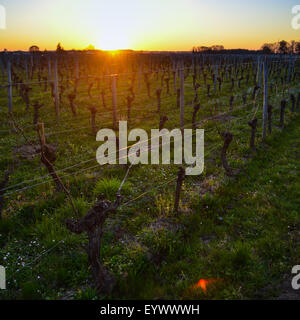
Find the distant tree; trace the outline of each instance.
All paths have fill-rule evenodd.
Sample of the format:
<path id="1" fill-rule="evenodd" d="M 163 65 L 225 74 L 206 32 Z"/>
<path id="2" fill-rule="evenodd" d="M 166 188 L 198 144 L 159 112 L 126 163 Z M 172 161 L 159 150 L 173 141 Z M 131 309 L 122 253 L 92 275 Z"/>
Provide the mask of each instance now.
<path id="1" fill-rule="evenodd" d="M 91 44 L 86 48 L 83 50 L 90 51 L 96 50 L 94 46 L 95 45 L 91 45 Z"/>
<path id="2" fill-rule="evenodd" d="M 273 44 L 270 44 L 266 43 L 261 47 L 261 51 L 262 50 L 264 54 L 270 54 L 274 53 L 274 51 Z"/>
<path id="3" fill-rule="evenodd" d="M 39 52 L 39 50 L 40 50 L 38 46 L 34 45 L 29 48 L 29 52 Z"/>
<path id="4" fill-rule="evenodd" d="M 214 51 L 220 51 L 224 50 L 224 46 L 222 45 L 213 45 L 212 47 L 211 45 L 211 50 Z"/>
<path id="5" fill-rule="evenodd" d="M 292 40 L 289 45 L 288 48 L 288 52 L 291 54 L 295 53 L 295 44 L 296 44 L 295 40 Z"/>
<path id="6" fill-rule="evenodd" d="M 224 50 L 224 46 L 222 45 L 214 45 L 210 47 L 204 46 L 193 47 L 192 50 L 192 52 L 205 52 L 220 51 Z"/>
<path id="7" fill-rule="evenodd" d="M 300 42 L 296 42 L 295 44 L 294 53 L 298 55 L 300 54 Z"/>
<path id="8" fill-rule="evenodd" d="M 63 53 L 65 51 L 61 44 L 62 43 L 58 43 L 56 51 L 58 53 Z"/>
<path id="9" fill-rule="evenodd" d="M 288 42 L 284 40 L 283 40 L 279 42 L 279 45 L 278 52 L 282 54 L 287 54 L 289 50 L 288 49 Z"/>
<path id="10" fill-rule="evenodd" d="M 198 51 L 200 52 L 211 51 L 211 48 L 206 46 L 200 46 L 202 47 L 198 47 Z"/>
<path id="11" fill-rule="evenodd" d="M 203 46 L 199 46 L 197 47 L 193 47 L 194 52 L 204 52 L 209 50 L 209 47 Z"/>

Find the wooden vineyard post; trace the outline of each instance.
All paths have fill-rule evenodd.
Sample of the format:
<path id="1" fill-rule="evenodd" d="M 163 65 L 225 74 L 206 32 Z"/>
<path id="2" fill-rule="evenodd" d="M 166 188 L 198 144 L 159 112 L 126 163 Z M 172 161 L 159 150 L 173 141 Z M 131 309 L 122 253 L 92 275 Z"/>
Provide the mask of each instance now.
<path id="1" fill-rule="evenodd" d="M 261 86 L 261 74 L 262 64 L 260 60 L 260 57 L 258 57 L 257 68 L 257 85 L 260 86 Z"/>
<path id="2" fill-rule="evenodd" d="M 210 84 L 207 84 L 207 96 L 209 99 L 210 95 Z"/>
<path id="3" fill-rule="evenodd" d="M 280 114 L 280 127 L 283 128 L 284 128 L 284 118 L 285 110 L 287 102 L 285 99 L 281 101 Z"/>
<path id="4" fill-rule="evenodd" d="M 2 210 L 4 209 L 5 199 L 5 190 L 3 190 L 7 185 L 9 181 L 10 176 L 10 172 L 6 172 L 4 178 L 4 180 L 0 181 L 0 222 L 2 218 Z"/>
<path id="5" fill-rule="evenodd" d="M 2 75 L 3 82 L 5 82 L 5 75 L 4 66 L 1 56 L 0 58 L 0 68 Z"/>
<path id="6" fill-rule="evenodd" d="M 177 89 L 176 95 L 177 107 L 178 108 L 180 108 L 180 89 Z"/>
<path id="7" fill-rule="evenodd" d="M 267 63 L 265 62 L 263 63 L 264 79 L 264 93 L 263 112 L 263 130 L 262 135 L 263 141 L 265 140 L 267 128 L 268 114 L 268 74 Z"/>
<path id="8" fill-rule="evenodd" d="M 140 93 L 141 88 L 142 78 L 143 69 L 142 60 L 142 56 L 140 56 L 139 72 L 138 85 L 138 89 Z"/>
<path id="9" fill-rule="evenodd" d="M 257 124 L 257 120 L 258 122 L 257 118 L 253 118 L 255 119 L 249 121 L 248 124 L 251 128 L 251 133 L 250 146 L 250 150 L 251 148 L 252 152 L 255 152 L 256 151 L 255 144 L 255 139 Z"/>
<path id="10" fill-rule="evenodd" d="M 69 100 L 70 106 L 70 108 L 73 114 L 73 116 L 76 116 L 76 108 L 74 104 L 74 99 L 75 101 L 76 95 L 73 93 L 72 93 L 67 96 Z"/>
<path id="11" fill-rule="evenodd" d="M 290 54 L 289 60 L 288 75 L 288 81 L 290 84 L 291 80 L 291 56 Z"/>
<path id="12" fill-rule="evenodd" d="M 227 175 L 229 176 L 233 175 L 233 171 L 232 170 L 229 166 L 227 160 L 227 151 L 231 142 L 232 142 L 233 138 L 233 134 L 230 132 L 224 132 L 222 135 L 224 140 L 224 144 L 222 149 L 221 156 L 222 164 L 225 170 Z"/>
<path id="13" fill-rule="evenodd" d="M 116 130 L 117 128 L 117 99 L 116 82 L 116 75 L 112 75 L 112 94 L 113 112 L 113 129 Z"/>
<path id="14" fill-rule="evenodd" d="M 161 105 L 161 96 L 162 90 L 163 89 L 159 88 L 156 90 L 157 102 L 157 111 L 155 112 L 160 113 Z"/>
<path id="15" fill-rule="evenodd" d="M 180 72 L 180 127 L 182 131 L 184 128 L 184 63 L 182 59 L 181 63 Z"/>
<path id="16" fill-rule="evenodd" d="M 229 110 L 232 111 L 233 109 L 234 96 L 231 96 L 229 102 L 229 106 L 230 104 Z"/>
<path id="17" fill-rule="evenodd" d="M 192 117 L 192 129 L 195 130 L 197 129 L 196 117 L 198 112 L 200 109 L 200 103 L 199 103 L 195 105 L 194 105 L 193 109 L 194 109 Z"/>
<path id="18" fill-rule="evenodd" d="M 165 124 L 168 120 L 168 117 L 166 116 L 160 116 L 159 130 L 162 130 L 163 129 Z"/>
<path id="19" fill-rule="evenodd" d="M 271 134 L 272 132 L 272 118 L 273 106 L 269 104 L 268 107 L 268 133 Z"/>
<path id="20" fill-rule="evenodd" d="M 33 79 L 34 71 L 34 62 L 33 55 L 34 54 L 30 53 L 30 77 L 31 81 Z"/>
<path id="21" fill-rule="evenodd" d="M 168 96 L 170 94 L 169 83 L 170 79 L 168 78 L 166 79 L 165 80 L 167 92 Z"/>
<path id="22" fill-rule="evenodd" d="M 76 75 L 76 80 L 80 79 L 79 78 L 79 58 L 76 54 L 75 63 L 75 70 L 76 74 L 75 77 Z"/>
<path id="23" fill-rule="evenodd" d="M 255 100 L 257 96 L 257 92 L 261 91 L 260 90 L 260 87 L 259 86 L 255 86 L 253 91 L 252 94 L 252 100 Z"/>
<path id="24" fill-rule="evenodd" d="M 217 85 L 218 71 L 218 64 L 216 62 L 215 68 L 215 72 L 214 83 L 214 87 L 215 95 L 217 90 Z"/>
<path id="25" fill-rule="evenodd" d="M 102 104 L 104 109 L 107 109 L 105 97 L 105 90 L 103 89 L 101 90 L 101 94 Z"/>
<path id="26" fill-rule="evenodd" d="M 8 112 L 11 113 L 13 112 L 12 103 L 12 85 L 11 68 L 11 63 L 8 59 L 7 65 L 7 69 L 8 83 Z"/>
<path id="27" fill-rule="evenodd" d="M 49 82 L 52 78 L 52 71 L 51 60 L 51 56 L 48 56 L 48 72 Z"/>
<path id="28" fill-rule="evenodd" d="M 174 89 L 174 93 L 178 92 L 177 91 L 177 64 L 175 61 L 173 64 L 173 73 Z"/>
<path id="29" fill-rule="evenodd" d="M 185 178 L 185 172 L 184 168 L 180 167 L 178 173 L 177 177 L 176 190 L 175 197 L 174 210 L 177 214 L 179 209 L 180 195 L 181 191 L 183 182 Z"/>
<path id="30" fill-rule="evenodd" d="M 129 122 L 131 118 L 131 111 L 132 103 L 134 99 L 133 96 L 127 96 L 127 120 Z"/>
<path id="31" fill-rule="evenodd" d="M 56 56 L 55 58 L 54 63 L 54 69 L 53 73 L 54 79 L 54 84 L 55 102 L 55 106 L 56 120 L 58 124 L 59 118 L 59 98 L 58 83 L 58 79 L 57 64 L 58 60 Z"/>
<path id="32" fill-rule="evenodd" d="M 40 104 L 38 101 L 34 101 L 36 102 L 33 104 L 34 113 L 33 118 L 33 125 L 37 125 L 39 116 L 39 109 L 43 107 L 43 104 Z"/>
<path id="33" fill-rule="evenodd" d="M 28 61 L 27 56 L 25 56 L 25 69 L 26 81 L 30 80 L 29 79 L 28 63 Z"/>
<path id="34" fill-rule="evenodd" d="M 41 147 L 44 147 L 46 143 L 45 136 L 44 123 L 39 123 L 37 126 L 39 132 Z"/>
<path id="35" fill-rule="evenodd" d="M 291 112 L 294 112 L 295 110 L 296 99 L 294 95 L 295 94 L 291 94 L 290 96 L 291 104 Z"/>
<path id="36" fill-rule="evenodd" d="M 296 108 L 295 106 L 296 111 L 298 111 L 300 107 L 300 91 L 297 96 L 296 104 Z"/>
<path id="37" fill-rule="evenodd" d="M 242 96 L 243 104 L 246 105 L 247 101 L 247 92 L 244 92 Z"/>
<path id="38" fill-rule="evenodd" d="M 94 106 L 90 106 L 92 107 L 89 107 L 89 109 L 91 113 L 91 122 L 92 134 L 95 135 L 97 134 L 96 122 L 96 118 L 97 110 Z"/>

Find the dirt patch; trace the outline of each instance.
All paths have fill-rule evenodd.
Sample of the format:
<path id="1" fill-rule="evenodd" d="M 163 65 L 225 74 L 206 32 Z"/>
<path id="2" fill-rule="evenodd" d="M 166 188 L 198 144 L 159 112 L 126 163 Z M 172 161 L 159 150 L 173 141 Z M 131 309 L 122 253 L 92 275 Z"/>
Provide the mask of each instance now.
<path id="1" fill-rule="evenodd" d="M 235 119 L 235 117 L 230 115 L 223 114 L 222 116 L 222 114 L 220 115 L 214 116 L 212 120 L 225 122 L 227 121 L 231 121 L 229 120 Z"/>
<path id="2" fill-rule="evenodd" d="M 203 235 L 198 239 L 203 242 L 203 244 L 207 245 L 212 241 L 215 239 L 215 235 L 212 234 L 212 235 L 205 234 Z"/>
<path id="3" fill-rule="evenodd" d="M 294 290 L 292 287 L 291 283 L 292 279 L 292 275 L 286 275 L 281 283 L 275 284 L 271 284 L 259 290 L 256 294 L 256 298 L 260 299 L 271 300 L 300 300 L 300 290 Z"/>
<path id="4" fill-rule="evenodd" d="M 21 146 L 15 147 L 13 150 L 15 154 L 21 157 L 21 158 L 29 160 L 34 158 L 35 157 L 40 154 L 40 145 L 23 145 Z"/>
<path id="5" fill-rule="evenodd" d="M 24 159 L 30 160 L 39 155 L 40 155 L 41 150 L 40 145 L 21 145 L 23 146 L 14 147 L 13 150 L 14 154 Z M 52 145 L 53 148 L 56 149 L 56 146 Z"/>
<path id="6" fill-rule="evenodd" d="M 280 285 L 280 289 L 281 293 L 276 299 L 277 300 L 300 300 L 300 290 L 294 290 L 292 287 L 291 283 L 291 279 L 287 279 Z"/>
<path id="7" fill-rule="evenodd" d="M 166 219 L 159 219 L 154 222 L 153 222 L 149 225 L 149 229 L 154 230 L 152 231 L 165 230 L 170 231 L 174 233 L 175 233 L 181 229 L 183 229 L 183 226 L 180 224 L 173 223 L 173 222 Z"/>
<path id="8" fill-rule="evenodd" d="M 197 182 L 193 184 L 194 188 L 195 191 L 201 195 L 199 196 L 203 196 L 207 193 L 214 194 L 217 189 L 218 189 L 220 185 L 220 182 L 215 175 L 210 175 L 202 181 L 201 182 Z"/>

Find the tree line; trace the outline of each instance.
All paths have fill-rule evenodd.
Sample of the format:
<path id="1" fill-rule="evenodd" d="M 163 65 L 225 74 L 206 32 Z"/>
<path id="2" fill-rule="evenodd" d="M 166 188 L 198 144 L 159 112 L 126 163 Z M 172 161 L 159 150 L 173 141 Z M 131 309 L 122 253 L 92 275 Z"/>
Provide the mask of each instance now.
<path id="1" fill-rule="evenodd" d="M 297 41 L 293 40 L 289 42 L 284 40 L 281 40 L 281 41 L 273 43 L 266 43 L 262 45 L 261 50 L 262 51 L 266 54 L 278 53 L 281 54 L 300 54 L 300 41 Z"/>
<path id="2" fill-rule="evenodd" d="M 283 40 L 273 43 L 266 43 L 261 46 L 260 50 L 235 49 L 225 49 L 223 45 L 204 46 L 193 47 L 192 50 L 193 53 L 252 53 L 275 54 L 300 54 L 300 41 L 291 40 L 290 42 Z"/>

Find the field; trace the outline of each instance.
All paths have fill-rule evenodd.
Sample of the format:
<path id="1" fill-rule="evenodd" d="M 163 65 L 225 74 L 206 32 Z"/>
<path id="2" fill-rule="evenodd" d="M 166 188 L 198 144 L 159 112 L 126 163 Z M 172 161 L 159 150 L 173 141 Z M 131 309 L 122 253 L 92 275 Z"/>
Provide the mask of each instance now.
<path id="1" fill-rule="evenodd" d="M 32 54 L 28 59 L 21 54 L 14 56 L 2 54 L 3 76 L 0 89 L 0 148 L 1 153 L 0 200 L 0 264 L 6 267 L 8 288 L 0 298 L 7 299 L 218 299 L 275 298 L 284 293 L 281 285 L 299 257 L 299 189 L 300 111 L 299 62 L 288 56 L 271 55 L 267 56 L 183 54 L 80 54 L 78 61 L 76 53 Z M 193 128 L 205 129 L 205 170 L 200 176 L 185 176 L 181 189 L 177 187 L 179 165 L 135 165 L 129 171 L 126 165 L 98 165 L 95 152 L 101 143 L 95 140 L 96 132 L 101 128 L 114 128 L 119 120 L 128 120 L 129 129 L 141 128 L 149 132 L 155 128 Z M 113 201 L 123 180 L 122 202 L 115 212 L 109 214 L 104 224 L 100 250 L 102 264 L 111 275 L 111 288 L 96 289 L 87 252 L 89 242 L 86 233 L 76 234 L 67 228 L 65 219 L 77 219 L 76 213 L 83 218 L 95 204 L 98 198 Z M 52 163 L 67 192 L 62 189 L 41 161 L 40 141 L 36 128 L 43 122 L 46 142 L 56 153 Z M 255 144 L 250 147 L 251 126 L 247 123 L 256 119 L 258 124 L 254 132 Z M 208 289 L 195 285 L 201 279 L 214 279 Z M 231 133 L 234 137 L 224 152 L 224 132 Z M 7 72 L 11 60 L 11 86 L 7 85 Z M 179 209 L 174 209 L 176 190 L 180 195 Z M 10 113 L 7 106 L 7 93 L 12 89 Z"/>

